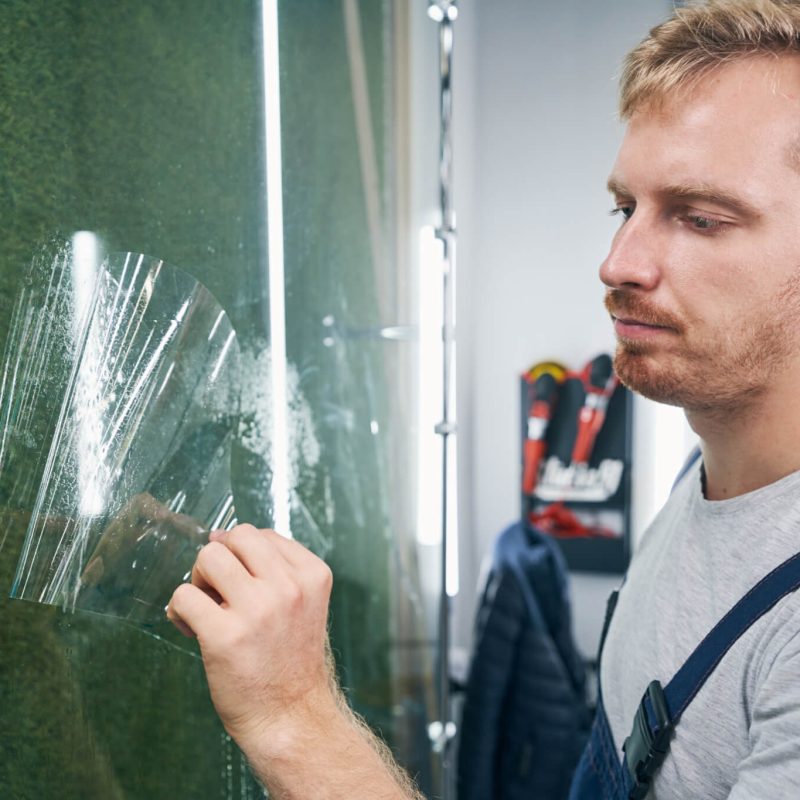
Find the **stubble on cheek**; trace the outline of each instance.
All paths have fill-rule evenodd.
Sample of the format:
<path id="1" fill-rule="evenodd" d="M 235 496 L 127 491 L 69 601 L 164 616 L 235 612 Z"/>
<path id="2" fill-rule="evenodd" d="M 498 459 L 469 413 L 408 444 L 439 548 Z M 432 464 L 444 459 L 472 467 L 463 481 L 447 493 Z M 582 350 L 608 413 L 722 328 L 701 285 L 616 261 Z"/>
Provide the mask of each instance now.
<path id="1" fill-rule="evenodd" d="M 668 352 L 628 342 L 618 342 L 614 365 L 621 382 L 630 389 L 656 402 L 678 406 L 691 411 L 723 411 L 727 413 L 750 404 L 760 392 L 760 381 L 740 380 L 736 377 L 741 371 L 738 365 L 743 361 L 752 362 L 751 347 L 739 350 L 728 341 L 729 337 L 722 336 L 697 343 L 679 342 Z"/>
<path id="2" fill-rule="evenodd" d="M 746 410 L 766 391 L 777 370 L 784 369 L 790 359 L 800 357 L 800 269 L 775 294 L 771 300 L 732 322 L 698 333 L 702 320 L 683 329 L 668 351 L 645 343 L 619 340 L 615 357 L 615 371 L 624 385 L 650 399 L 696 411 L 740 412 Z"/>

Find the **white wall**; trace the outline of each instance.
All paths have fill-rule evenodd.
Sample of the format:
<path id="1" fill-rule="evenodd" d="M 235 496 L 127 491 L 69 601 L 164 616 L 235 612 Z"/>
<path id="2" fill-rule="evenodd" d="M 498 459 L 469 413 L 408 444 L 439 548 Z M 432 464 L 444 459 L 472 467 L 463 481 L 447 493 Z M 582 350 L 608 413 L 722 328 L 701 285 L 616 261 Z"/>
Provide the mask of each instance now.
<path id="1" fill-rule="evenodd" d="M 459 231 L 458 298 L 461 594 L 455 610 L 454 641 L 468 647 L 474 611 L 474 592 L 479 566 L 500 529 L 518 516 L 518 375 L 535 360 L 556 359 L 576 368 L 601 351 L 613 350 L 613 334 L 602 304 L 603 290 L 596 273 L 617 223 L 606 214 L 612 205 L 604 186 L 623 131 L 616 119 L 617 74 L 624 53 L 672 9 L 669 0 L 616 0 L 610 3 L 582 0 L 535 2 L 531 0 L 462 0 L 455 32 L 456 198 Z M 639 531 L 667 490 L 654 485 L 656 413 L 651 407 L 636 414 L 635 528 Z M 578 640 L 587 652 L 593 651 L 599 630 L 602 602 L 613 581 L 577 577 L 573 582 Z M 684 449 L 662 457 L 660 473 L 672 475 Z"/>

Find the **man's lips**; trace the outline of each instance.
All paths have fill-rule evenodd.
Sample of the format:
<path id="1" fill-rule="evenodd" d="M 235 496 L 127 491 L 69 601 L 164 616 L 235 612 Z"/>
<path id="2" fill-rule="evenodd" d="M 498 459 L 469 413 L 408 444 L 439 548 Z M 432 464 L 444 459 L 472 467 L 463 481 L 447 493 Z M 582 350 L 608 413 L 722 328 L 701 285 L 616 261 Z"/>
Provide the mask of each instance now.
<path id="1" fill-rule="evenodd" d="M 666 326 L 648 323 L 634 318 L 622 317 L 612 316 L 615 331 L 618 336 L 629 339 L 638 339 L 649 338 L 661 334 L 673 331 L 673 329 Z"/>
<path id="2" fill-rule="evenodd" d="M 681 336 L 684 332 L 684 327 L 680 318 L 665 308 L 658 307 L 652 298 L 643 296 L 637 292 L 620 289 L 608 289 L 604 299 L 604 304 L 611 318 L 618 337 L 629 339 L 641 339 L 662 337 L 673 334 Z"/>

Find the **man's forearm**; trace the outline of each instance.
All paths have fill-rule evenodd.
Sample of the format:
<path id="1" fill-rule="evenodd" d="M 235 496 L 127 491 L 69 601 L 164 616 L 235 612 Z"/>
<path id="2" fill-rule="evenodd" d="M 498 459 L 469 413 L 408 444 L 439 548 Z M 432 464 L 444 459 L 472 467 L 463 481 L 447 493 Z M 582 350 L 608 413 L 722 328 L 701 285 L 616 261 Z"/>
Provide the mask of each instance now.
<path id="1" fill-rule="evenodd" d="M 192 572 L 192 581 L 177 588 L 167 609 L 168 616 L 186 633 L 198 636 L 212 700 L 225 726 L 273 797 L 285 800 L 423 800 L 406 774 L 399 768 L 386 747 L 349 708 L 336 682 L 327 633 L 328 604 L 332 583 L 331 568 L 299 544 L 270 531 L 260 531 L 246 524 L 227 532 L 212 532 L 210 543 L 200 550 Z"/>
<path id="2" fill-rule="evenodd" d="M 304 800 L 310 797 L 321 800 L 423 800 L 422 796 L 404 770 L 397 765 L 387 746 L 375 736 L 363 720 L 351 711 L 339 692 L 337 699 L 325 710 L 317 706 L 307 715 L 308 725 L 297 725 L 297 718 L 278 735 L 256 735 L 241 744 L 254 771 L 276 800 Z"/>

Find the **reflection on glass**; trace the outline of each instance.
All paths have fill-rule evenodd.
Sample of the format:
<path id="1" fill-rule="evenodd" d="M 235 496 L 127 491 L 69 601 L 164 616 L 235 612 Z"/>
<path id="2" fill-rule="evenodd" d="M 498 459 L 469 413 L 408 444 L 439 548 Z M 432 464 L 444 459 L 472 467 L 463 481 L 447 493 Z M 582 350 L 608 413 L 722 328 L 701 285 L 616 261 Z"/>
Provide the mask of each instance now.
<path id="1" fill-rule="evenodd" d="M 60 353 L 63 398 L 13 586 L 13 597 L 103 613 L 150 625 L 163 621 L 163 609 L 176 585 L 188 577 L 198 549 L 207 541 L 207 530 L 229 526 L 235 521 L 230 478 L 230 447 L 238 422 L 238 345 L 229 320 L 212 295 L 192 277 L 158 260 L 134 253 L 115 255 L 93 266 L 85 233 L 75 236 L 66 256 L 53 262 L 50 276 L 37 276 L 44 296 L 22 293 L 14 318 L 28 322 L 11 331 L 4 374 L 18 374 L 22 365 L 35 372 L 56 352 Z M 3 398 L 4 416 L 24 425 L 27 417 L 18 407 L 30 402 L 20 387 L 32 385 L 24 376 L 19 384 L 15 380 Z M 51 326 L 44 335 L 28 337 L 27 330 Z"/>

